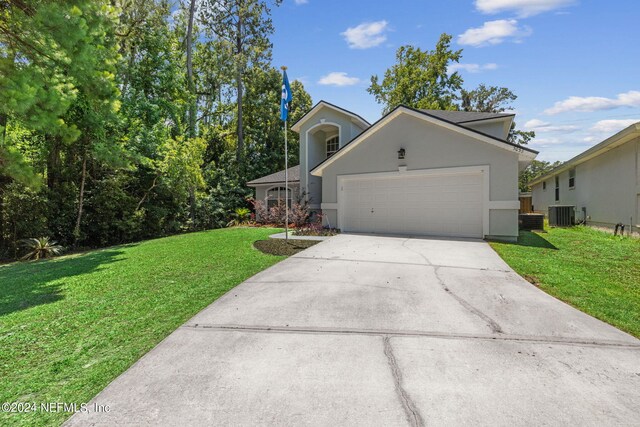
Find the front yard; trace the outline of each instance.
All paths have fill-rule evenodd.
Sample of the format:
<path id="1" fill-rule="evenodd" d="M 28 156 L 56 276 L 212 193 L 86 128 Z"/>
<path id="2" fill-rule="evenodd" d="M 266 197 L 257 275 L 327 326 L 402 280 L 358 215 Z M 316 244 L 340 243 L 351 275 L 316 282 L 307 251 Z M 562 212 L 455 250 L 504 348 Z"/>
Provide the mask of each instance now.
<path id="1" fill-rule="evenodd" d="M 285 257 L 264 254 L 253 247 L 254 241 L 263 239 L 279 230 L 260 228 L 231 228 L 169 237 L 49 260 L 0 266 L 0 402 L 77 403 L 87 402 L 110 382 L 175 329 L 224 293 L 249 277 L 279 261 Z M 0 411 L 0 425 L 43 425 L 60 424 L 71 414 L 65 413 L 48 413 L 38 410 L 27 414 L 12 414 Z"/>
<path id="2" fill-rule="evenodd" d="M 550 294 L 593 316 L 640 338 L 640 240 L 616 237 L 609 234 L 586 227 L 575 227 L 571 228 L 550 228 L 547 233 L 521 232 L 518 244 L 496 243 L 492 241 L 491 245 L 505 261 L 521 275 Z"/>

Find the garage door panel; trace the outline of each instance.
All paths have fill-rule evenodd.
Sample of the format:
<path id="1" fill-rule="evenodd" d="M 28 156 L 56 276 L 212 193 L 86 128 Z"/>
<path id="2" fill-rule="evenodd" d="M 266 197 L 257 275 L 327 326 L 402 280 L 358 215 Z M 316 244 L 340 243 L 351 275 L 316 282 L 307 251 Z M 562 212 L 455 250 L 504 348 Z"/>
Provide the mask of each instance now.
<path id="1" fill-rule="evenodd" d="M 345 231 L 363 232 L 476 237 L 482 237 L 482 221 L 483 179 L 480 173 L 467 174 L 425 175 L 347 179 L 342 182 L 343 199 L 342 197 L 343 222 L 342 226 Z"/>

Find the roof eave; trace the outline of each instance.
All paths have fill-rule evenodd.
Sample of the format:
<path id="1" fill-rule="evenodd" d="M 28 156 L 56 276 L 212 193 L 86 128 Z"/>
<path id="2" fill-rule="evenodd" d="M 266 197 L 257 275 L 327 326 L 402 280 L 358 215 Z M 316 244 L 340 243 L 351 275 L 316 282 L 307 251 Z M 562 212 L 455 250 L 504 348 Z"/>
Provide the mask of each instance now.
<path id="1" fill-rule="evenodd" d="M 256 187 L 270 185 L 281 184 L 285 184 L 285 181 L 274 181 L 272 182 L 257 182 L 259 183 L 253 182 L 248 182 L 247 181 L 246 186 L 252 187 Z M 300 180 L 289 180 L 288 182 L 289 186 L 291 184 L 299 184 Z"/>
<path id="2" fill-rule="evenodd" d="M 628 142 L 634 138 L 640 135 L 640 122 L 631 125 L 601 142 L 579 154 L 571 159 L 563 163 L 549 172 L 529 182 L 528 186 L 536 185 L 565 171 L 615 148 Z"/>
<path id="3" fill-rule="evenodd" d="M 513 120 L 515 116 L 515 114 L 505 114 L 505 115 L 497 117 L 492 117 L 476 119 L 468 120 L 459 122 L 459 124 L 463 124 L 479 122 L 496 121 L 503 121 L 507 119 Z"/>

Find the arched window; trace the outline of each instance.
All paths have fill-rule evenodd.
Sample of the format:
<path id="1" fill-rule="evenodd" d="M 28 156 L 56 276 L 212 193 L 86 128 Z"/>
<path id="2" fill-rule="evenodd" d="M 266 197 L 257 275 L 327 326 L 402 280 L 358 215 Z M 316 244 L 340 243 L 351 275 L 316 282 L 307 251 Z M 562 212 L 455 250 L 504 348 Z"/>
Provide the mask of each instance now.
<path id="1" fill-rule="evenodd" d="M 284 187 L 273 187 L 267 191 L 266 196 L 266 200 L 267 208 L 271 208 L 276 206 L 280 203 L 284 203 L 286 197 L 287 204 L 289 208 L 291 208 L 292 202 L 292 193 L 291 189 L 287 189 Z"/>
<path id="2" fill-rule="evenodd" d="M 339 136 L 337 135 L 326 140 L 326 157 L 328 158 L 330 157 L 338 151 L 339 147 Z"/>

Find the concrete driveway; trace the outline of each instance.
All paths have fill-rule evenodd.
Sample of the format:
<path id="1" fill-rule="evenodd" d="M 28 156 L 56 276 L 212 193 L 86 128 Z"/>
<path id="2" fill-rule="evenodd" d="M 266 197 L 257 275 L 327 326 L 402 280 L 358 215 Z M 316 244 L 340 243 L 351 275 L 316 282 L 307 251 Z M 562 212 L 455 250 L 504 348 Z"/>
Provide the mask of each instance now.
<path id="1" fill-rule="evenodd" d="M 178 329 L 98 395 L 93 403 L 109 406 L 109 412 L 76 414 L 67 425 L 363 425 L 600 425 L 640 425 L 640 341 L 553 298 L 520 278 L 482 241 L 347 235 L 339 235 L 265 270 L 234 289 Z"/>

